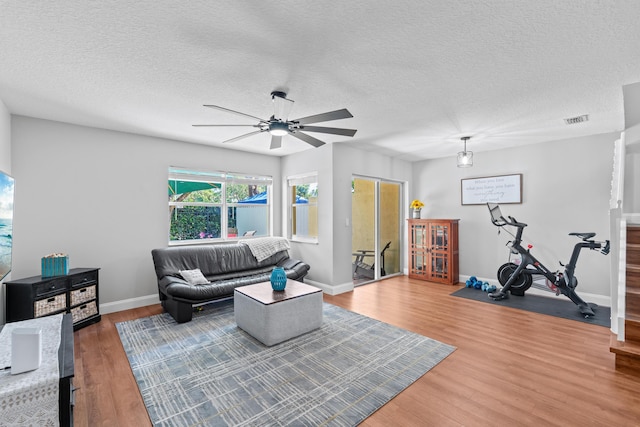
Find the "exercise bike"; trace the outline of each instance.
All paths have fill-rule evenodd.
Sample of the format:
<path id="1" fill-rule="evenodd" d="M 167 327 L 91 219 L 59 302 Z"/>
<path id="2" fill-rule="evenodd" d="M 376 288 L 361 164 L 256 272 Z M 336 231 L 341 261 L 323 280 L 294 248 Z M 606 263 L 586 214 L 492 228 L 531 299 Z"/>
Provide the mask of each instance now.
<path id="1" fill-rule="evenodd" d="M 502 265 L 498 270 L 497 275 L 502 288 L 489 294 L 489 297 L 495 300 L 501 300 L 508 297 L 507 291 L 514 295 L 521 296 L 531 287 L 533 280 L 532 275 L 543 275 L 547 280 L 547 286 L 558 295 L 562 293 L 578 306 L 580 313 L 586 318 L 596 315 L 593 310 L 596 306 L 588 304 L 579 297 L 575 291 L 578 281 L 574 274 L 580 252 L 584 247 L 593 250 L 598 250 L 606 256 L 610 250 L 610 244 L 609 240 L 601 242 L 592 240 L 596 236 L 594 232 L 580 233 L 573 232 L 568 234 L 582 239 L 574 247 L 569 263 L 565 265 L 560 262 L 565 271 L 552 272 L 547 268 L 530 253 L 532 245 L 527 245 L 526 250 L 522 245 L 522 233 L 527 224 L 519 222 L 513 217 L 504 218 L 498 204 L 487 203 L 492 223 L 499 227 L 510 226 L 518 228 L 516 234 L 513 240 L 507 243 L 510 248 L 512 254 L 520 254 L 520 263 L 509 262 Z"/>

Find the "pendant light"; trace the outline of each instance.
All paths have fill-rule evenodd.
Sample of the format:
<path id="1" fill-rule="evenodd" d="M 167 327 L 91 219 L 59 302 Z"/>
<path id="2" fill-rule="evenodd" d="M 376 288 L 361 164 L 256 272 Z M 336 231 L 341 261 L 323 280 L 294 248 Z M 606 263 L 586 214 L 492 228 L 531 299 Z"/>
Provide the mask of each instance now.
<path id="1" fill-rule="evenodd" d="M 473 167 L 473 151 L 467 151 L 466 146 L 467 141 L 472 137 L 466 136 L 461 138 L 464 144 L 464 151 L 458 152 L 457 157 L 457 167 Z"/>

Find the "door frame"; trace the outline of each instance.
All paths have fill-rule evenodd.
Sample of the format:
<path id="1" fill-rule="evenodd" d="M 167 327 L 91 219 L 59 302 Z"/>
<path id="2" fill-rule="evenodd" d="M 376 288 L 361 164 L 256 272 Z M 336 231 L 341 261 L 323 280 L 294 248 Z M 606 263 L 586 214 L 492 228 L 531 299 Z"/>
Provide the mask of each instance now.
<path id="1" fill-rule="evenodd" d="M 380 199 L 380 187 L 381 183 L 386 183 L 398 185 L 398 204 L 397 208 L 398 220 L 398 227 L 397 231 L 398 243 L 398 271 L 384 276 L 386 278 L 401 275 L 403 274 L 404 258 L 404 252 L 402 249 L 404 246 L 404 227 L 403 220 L 405 213 L 404 208 L 406 195 L 405 194 L 406 182 L 402 181 L 377 177 L 356 174 L 352 174 L 352 183 L 355 179 L 370 181 L 374 183 L 374 260 L 379 264 L 381 250 L 380 223 L 381 212 Z M 359 286 L 381 280 L 380 269 L 375 267 L 374 272 L 374 278 L 370 280 L 358 281 L 358 283 L 354 282 L 354 286 Z M 352 204 L 351 215 L 351 223 L 353 224 L 354 215 L 353 214 L 353 206 Z M 351 253 L 353 254 L 355 249 L 352 244 Z M 351 227 L 352 240 L 353 238 L 353 227 Z"/>

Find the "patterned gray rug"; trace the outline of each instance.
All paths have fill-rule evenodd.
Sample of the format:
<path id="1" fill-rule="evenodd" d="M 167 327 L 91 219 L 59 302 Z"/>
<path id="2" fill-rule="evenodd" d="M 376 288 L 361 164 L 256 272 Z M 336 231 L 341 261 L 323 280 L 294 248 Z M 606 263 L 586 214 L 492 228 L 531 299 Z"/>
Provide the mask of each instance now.
<path id="1" fill-rule="evenodd" d="M 271 347 L 266 347 L 237 327 L 234 321 L 232 300 L 209 306 L 195 315 L 191 322 L 177 325 L 167 313 L 115 324 L 152 422 L 157 426 L 246 426 L 250 425 L 351 426 L 358 424 L 448 356 L 456 348 L 434 340 L 325 303 L 323 325 L 320 329 Z"/>

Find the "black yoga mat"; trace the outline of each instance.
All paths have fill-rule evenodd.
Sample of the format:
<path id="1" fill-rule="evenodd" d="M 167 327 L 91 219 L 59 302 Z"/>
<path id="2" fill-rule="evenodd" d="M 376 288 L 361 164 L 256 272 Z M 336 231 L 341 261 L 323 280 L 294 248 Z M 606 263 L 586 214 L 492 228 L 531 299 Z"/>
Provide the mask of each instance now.
<path id="1" fill-rule="evenodd" d="M 596 306 L 592 304 L 595 315 L 594 317 L 586 318 L 580 313 L 577 306 L 565 296 L 556 296 L 552 294 L 548 297 L 530 294 L 525 294 L 525 296 L 516 296 L 509 294 L 508 298 L 498 301 L 489 298 L 488 293 L 472 288 L 465 287 L 458 290 L 450 295 L 454 296 L 474 300 L 496 305 L 513 308 L 574 320 L 606 327 L 610 327 L 610 307 Z"/>

